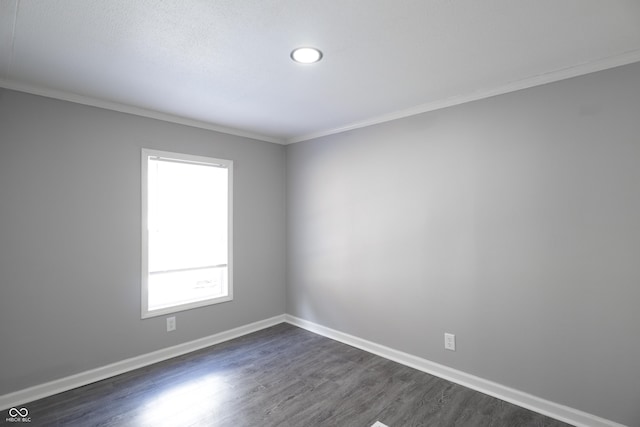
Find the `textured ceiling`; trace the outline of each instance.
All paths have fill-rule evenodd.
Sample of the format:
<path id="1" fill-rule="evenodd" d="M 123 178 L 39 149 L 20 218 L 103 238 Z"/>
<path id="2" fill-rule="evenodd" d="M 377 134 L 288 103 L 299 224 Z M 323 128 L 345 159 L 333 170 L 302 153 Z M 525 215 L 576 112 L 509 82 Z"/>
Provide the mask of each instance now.
<path id="1" fill-rule="evenodd" d="M 214 0 L 0 0 L 0 86 L 171 120 L 281 143 L 292 142 L 628 63 L 640 60 L 640 0 Z M 289 59 L 290 50 L 303 44 L 321 47 L 325 58 L 315 65 L 299 65 Z"/>

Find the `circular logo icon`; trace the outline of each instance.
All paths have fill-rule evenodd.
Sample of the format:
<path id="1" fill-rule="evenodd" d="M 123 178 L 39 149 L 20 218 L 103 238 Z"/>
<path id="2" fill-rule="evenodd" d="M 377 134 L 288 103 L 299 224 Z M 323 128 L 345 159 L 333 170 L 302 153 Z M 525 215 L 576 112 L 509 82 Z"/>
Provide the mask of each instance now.
<path id="1" fill-rule="evenodd" d="M 24 407 L 19 409 L 13 407 L 11 408 L 10 408 L 8 413 L 10 417 L 27 417 L 28 413 L 28 409 Z"/>

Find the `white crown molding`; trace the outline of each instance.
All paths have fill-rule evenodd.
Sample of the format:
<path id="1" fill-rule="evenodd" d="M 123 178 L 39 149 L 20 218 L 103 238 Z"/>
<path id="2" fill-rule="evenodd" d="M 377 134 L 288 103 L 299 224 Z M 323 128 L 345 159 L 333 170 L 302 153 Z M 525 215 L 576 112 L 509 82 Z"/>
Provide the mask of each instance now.
<path id="1" fill-rule="evenodd" d="M 323 336 L 363 350 L 452 382 L 550 417 L 579 427 L 625 427 L 624 425 L 560 404 L 469 374 L 446 366 L 345 333 L 290 315 L 286 313 L 285 318 L 286 322 Z"/>
<path id="2" fill-rule="evenodd" d="M 81 104 L 144 117 L 218 132 L 282 145 L 286 142 L 281 139 L 267 136 L 243 130 L 178 116 L 138 107 L 62 91 L 40 88 L 35 86 L 19 83 L 5 79 L 0 79 L 0 87 L 8 89 L 60 100 Z"/>
<path id="3" fill-rule="evenodd" d="M 120 361 L 115 363 L 66 377 L 0 396 L 0 411 L 59 393 L 89 384 L 124 373 L 198 350 L 267 328 L 284 322 L 284 315 L 279 315 L 274 317 L 249 324 L 199 339 Z"/>
<path id="4" fill-rule="evenodd" d="M 463 94 L 444 99 L 437 100 L 406 109 L 389 113 L 330 129 L 284 139 L 258 134 L 240 129 L 227 127 L 207 122 L 190 119 L 156 111 L 61 91 L 39 88 L 31 85 L 23 84 L 0 78 L 0 86 L 9 89 L 62 100 L 169 122 L 277 144 L 287 145 L 332 135 L 416 115 L 512 92 L 617 67 L 640 61 L 640 49 L 628 52 L 526 78 L 495 87 L 478 90 L 472 93 Z"/>
<path id="5" fill-rule="evenodd" d="M 613 56 L 557 70 L 512 82 L 497 87 L 481 90 L 444 99 L 437 100 L 406 109 L 382 115 L 336 128 L 290 138 L 285 141 L 286 145 L 336 134 L 373 125 L 395 120 L 466 103 L 516 91 L 596 72 L 640 61 L 640 49 Z"/>

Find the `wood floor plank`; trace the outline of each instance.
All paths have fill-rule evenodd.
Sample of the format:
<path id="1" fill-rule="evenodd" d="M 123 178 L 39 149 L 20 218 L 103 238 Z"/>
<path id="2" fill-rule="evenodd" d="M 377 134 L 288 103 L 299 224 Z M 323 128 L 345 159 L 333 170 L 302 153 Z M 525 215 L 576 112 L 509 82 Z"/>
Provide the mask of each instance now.
<path id="1" fill-rule="evenodd" d="M 449 427 L 564 427 L 568 425 L 536 413 L 296 327 L 285 323 L 252 334 L 63 393 L 23 405 L 29 409 L 33 426 L 171 427 L 175 426 L 268 427 L 303 427 L 324 426 L 369 427 L 378 420 L 390 427 Z"/>

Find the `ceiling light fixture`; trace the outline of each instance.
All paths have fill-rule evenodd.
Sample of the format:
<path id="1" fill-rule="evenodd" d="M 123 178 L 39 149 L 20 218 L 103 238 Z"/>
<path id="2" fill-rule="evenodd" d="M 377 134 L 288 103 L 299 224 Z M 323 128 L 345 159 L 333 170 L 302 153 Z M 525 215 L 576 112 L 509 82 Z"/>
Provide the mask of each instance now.
<path id="1" fill-rule="evenodd" d="M 309 64 L 317 62 L 321 60 L 323 55 L 320 50 L 312 47 L 301 47 L 293 50 L 290 55 L 292 59 L 296 62 L 304 64 Z"/>

